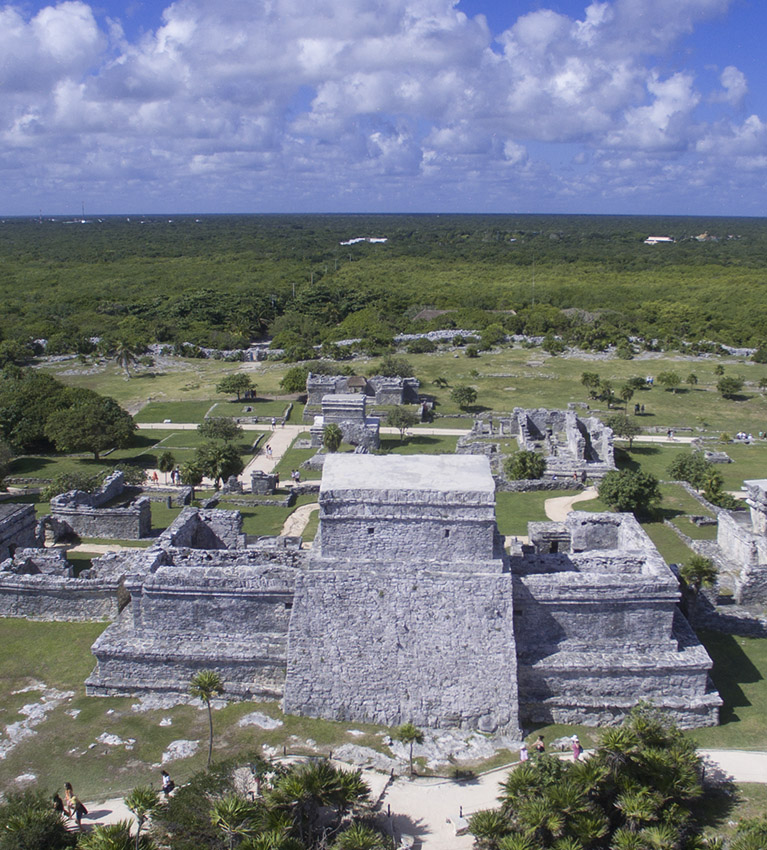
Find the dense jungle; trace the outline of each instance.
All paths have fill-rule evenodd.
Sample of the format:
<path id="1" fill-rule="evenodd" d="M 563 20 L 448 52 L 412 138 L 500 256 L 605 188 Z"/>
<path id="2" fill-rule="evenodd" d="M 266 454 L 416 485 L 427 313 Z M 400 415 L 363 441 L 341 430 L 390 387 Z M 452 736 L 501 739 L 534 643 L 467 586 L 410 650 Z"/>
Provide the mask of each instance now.
<path id="1" fill-rule="evenodd" d="M 587 349 L 599 350 L 634 337 L 661 348 L 712 341 L 730 345 L 760 347 L 767 339 L 767 230 L 764 219 L 682 218 L 587 216 L 381 215 L 253 215 L 247 216 L 139 217 L 7 219 L 0 221 L 0 345 L 6 357 L 36 339 L 48 339 L 47 353 L 89 353 L 92 337 L 234 349 L 269 336 L 283 348 L 362 337 L 382 345 L 394 334 L 445 328 L 485 329 L 497 325 L 506 332 L 556 336 Z M 671 244 L 646 245 L 649 235 L 673 237 Z M 343 243 L 361 237 L 375 237 L 387 241 Z"/>

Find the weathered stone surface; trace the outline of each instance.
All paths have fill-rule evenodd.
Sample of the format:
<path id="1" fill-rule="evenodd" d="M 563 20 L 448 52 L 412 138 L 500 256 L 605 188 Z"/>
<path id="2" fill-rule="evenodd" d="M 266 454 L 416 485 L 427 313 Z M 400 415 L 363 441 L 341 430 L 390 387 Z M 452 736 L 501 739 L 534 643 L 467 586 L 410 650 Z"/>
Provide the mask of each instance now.
<path id="1" fill-rule="evenodd" d="M 61 494 L 51 499 L 51 524 L 57 537 L 67 534 L 74 534 L 81 537 L 96 537 L 116 539 L 139 539 L 149 536 L 151 529 L 151 508 L 149 500 L 145 497 L 134 498 L 126 495 L 125 503 L 117 505 L 113 503 L 127 493 L 122 472 L 117 471 L 106 478 L 101 488 L 93 494 L 77 490 Z"/>
<path id="2" fill-rule="evenodd" d="M 37 522 L 34 505 L 30 504 L 0 504 L 0 562 L 11 556 L 17 549 L 38 546 L 40 542 L 37 529 Z"/>

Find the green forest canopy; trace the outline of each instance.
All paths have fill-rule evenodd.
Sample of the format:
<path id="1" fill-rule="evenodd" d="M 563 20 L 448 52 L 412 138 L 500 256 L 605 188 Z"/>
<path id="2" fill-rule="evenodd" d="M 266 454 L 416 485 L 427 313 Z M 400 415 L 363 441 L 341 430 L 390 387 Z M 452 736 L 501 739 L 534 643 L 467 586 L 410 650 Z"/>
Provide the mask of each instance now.
<path id="1" fill-rule="evenodd" d="M 274 332 L 307 343 L 356 336 L 369 328 L 377 335 L 452 327 L 481 328 L 500 323 L 507 332 L 564 333 L 585 347 L 618 341 L 632 335 L 669 341 L 706 339 L 734 345 L 761 345 L 767 342 L 767 230 L 763 219 L 723 219 L 589 216 L 377 215 L 286 215 L 122 218 L 110 217 L 79 224 L 57 219 L 6 219 L 0 223 L 0 333 L 5 340 L 52 339 L 57 351 L 81 351 L 88 337 L 99 336 L 232 348 Z M 426 306 L 458 312 L 424 321 L 413 318 Z M 356 236 L 387 237 L 386 244 L 339 244 Z M 676 244 L 645 246 L 647 235 L 673 235 Z M 694 236 L 708 232 L 717 241 L 697 241 Z"/>

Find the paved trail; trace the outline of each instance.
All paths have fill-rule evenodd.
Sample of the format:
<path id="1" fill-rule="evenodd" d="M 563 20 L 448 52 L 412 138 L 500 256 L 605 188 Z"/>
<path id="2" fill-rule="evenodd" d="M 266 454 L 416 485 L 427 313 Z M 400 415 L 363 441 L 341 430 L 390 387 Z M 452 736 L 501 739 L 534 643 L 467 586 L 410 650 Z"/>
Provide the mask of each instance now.
<path id="1" fill-rule="evenodd" d="M 544 502 L 544 508 L 546 515 L 550 520 L 558 522 L 564 521 L 568 513 L 573 510 L 573 505 L 578 502 L 590 500 L 596 498 L 598 494 L 596 487 L 590 487 L 585 490 L 575 495 L 556 497 L 549 499 Z"/>

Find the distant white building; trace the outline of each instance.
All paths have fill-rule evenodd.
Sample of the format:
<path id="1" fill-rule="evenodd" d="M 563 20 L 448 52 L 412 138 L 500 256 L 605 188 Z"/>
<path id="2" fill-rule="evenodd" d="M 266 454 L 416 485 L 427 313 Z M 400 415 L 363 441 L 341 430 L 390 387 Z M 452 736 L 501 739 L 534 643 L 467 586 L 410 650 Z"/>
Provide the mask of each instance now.
<path id="1" fill-rule="evenodd" d="M 670 243 L 674 243 L 675 241 L 672 237 L 664 236 L 650 236 L 644 240 L 644 244 L 650 245 Z"/>

